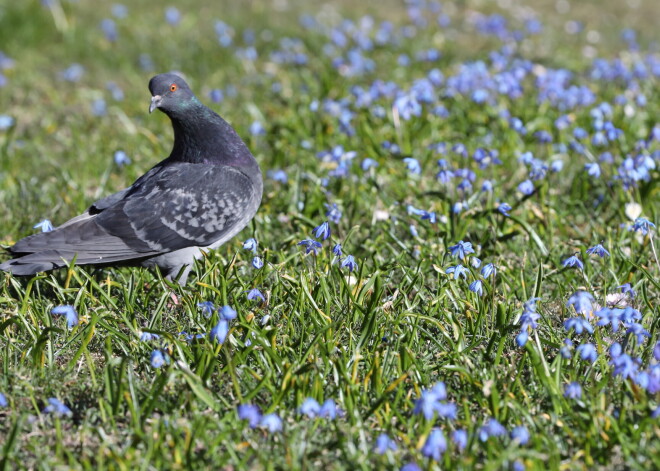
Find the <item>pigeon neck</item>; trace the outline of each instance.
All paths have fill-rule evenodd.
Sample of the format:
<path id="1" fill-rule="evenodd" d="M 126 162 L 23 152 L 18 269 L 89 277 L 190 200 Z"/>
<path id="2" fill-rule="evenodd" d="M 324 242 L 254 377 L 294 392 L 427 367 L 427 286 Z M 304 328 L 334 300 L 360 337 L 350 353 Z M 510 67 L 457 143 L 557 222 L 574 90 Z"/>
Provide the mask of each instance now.
<path id="1" fill-rule="evenodd" d="M 187 162 L 237 166 L 249 166 L 256 165 L 256 161 L 243 141 L 227 122 L 207 107 L 198 102 L 193 106 L 187 107 L 181 115 L 174 113 L 170 114 L 174 132 L 174 144 L 170 159 Z"/>

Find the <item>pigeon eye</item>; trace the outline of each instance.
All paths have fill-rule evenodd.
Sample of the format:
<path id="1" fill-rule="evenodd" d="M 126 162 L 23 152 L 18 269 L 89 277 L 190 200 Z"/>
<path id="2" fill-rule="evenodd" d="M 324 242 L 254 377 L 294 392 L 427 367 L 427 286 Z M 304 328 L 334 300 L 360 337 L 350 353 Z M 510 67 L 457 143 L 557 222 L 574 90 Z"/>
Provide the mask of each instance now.
<path id="1" fill-rule="evenodd" d="M 178 88 L 176 84 L 174 83 L 170 85 L 170 90 L 171 92 L 175 92 Z"/>

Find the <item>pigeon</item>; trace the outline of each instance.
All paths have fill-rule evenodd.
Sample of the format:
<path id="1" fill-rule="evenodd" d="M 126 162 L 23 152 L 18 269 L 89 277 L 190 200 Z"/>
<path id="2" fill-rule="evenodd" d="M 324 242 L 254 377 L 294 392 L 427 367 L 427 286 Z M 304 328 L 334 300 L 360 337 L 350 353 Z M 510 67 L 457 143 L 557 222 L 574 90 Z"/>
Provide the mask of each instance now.
<path id="1" fill-rule="evenodd" d="M 199 101 L 182 78 L 173 73 L 155 75 L 148 84 L 152 95 L 149 112 L 159 109 L 170 118 L 174 132 L 174 144 L 170 155 L 139 178 L 129 187 L 95 202 L 83 213 L 49 232 L 38 233 L 22 239 L 8 249 L 14 258 L 0 264 L 0 269 L 16 275 L 30 275 L 63 267 L 74 261 L 77 265 L 158 267 L 167 278 L 185 285 L 194 261 L 208 251 L 219 247 L 240 232 L 255 215 L 261 202 L 263 187 L 262 175 L 257 162 L 244 142 L 226 121 Z"/>

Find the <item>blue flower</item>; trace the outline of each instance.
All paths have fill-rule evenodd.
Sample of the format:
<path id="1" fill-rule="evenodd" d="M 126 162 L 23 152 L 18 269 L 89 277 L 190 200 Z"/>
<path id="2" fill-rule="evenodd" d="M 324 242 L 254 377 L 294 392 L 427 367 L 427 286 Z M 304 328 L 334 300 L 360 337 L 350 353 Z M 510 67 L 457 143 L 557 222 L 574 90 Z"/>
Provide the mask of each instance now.
<path id="1" fill-rule="evenodd" d="M 220 319 L 218 323 L 213 327 L 209 335 L 211 341 L 215 341 L 219 343 L 224 343 L 228 334 L 229 330 L 229 322 L 224 319 Z"/>
<path id="2" fill-rule="evenodd" d="M 50 220 L 46 219 L 44 219 L 32 227 L 35 229 L 41 229 L 42 232 L 49 232 L 53 230 L 53 226 Z"/>
<path id="3" fill-rule="evenodd" d="M 258 121 L 254 121 L 250 126 L 250 134 L 255 136 L 257 135 L 261 135 L 266 134 L 266 131 L 262 124 Z"/>
<path id="4" fill-rule="evenodd" d="M 646 389 L 649 393 L 654 394 L 660 392 L 660 365 L 656 364 L 651 366 L 648 371 L 649 376 L 648 377 L 648 384 Z"/>
<path id="5" fill-rule="evenodd" d="M 641 313 L 637 310 L 629 306 L 628 306 L 621 310 L 621 318 L 623 322 L 630 323 L 634 321 L 638 321 L 642 319 Z"/>
<path id="6" fill-rule="evenodd" d="M 642 217 L 638 217 L 634 222 L 632 228 L 633 231 L 640 232 L 644 235 L 647 235 L 650 230 L 656 227 L 655 224 L 651 223 L 648 219 Z"/>
<path id="7" fill-rule="evenodd" d="M 592 363 L 596 361 L 598 355 L 595 346 L 591 343 L 580 344 L 576 349 L 582 360 L 588 361 Z"/>
<path id="8" fill-rule="evenodd" d="M 470 264 L 473 268 L 477 269 L 481 266 L 482 260 L 474 256 L 470 258 Z"/>
<path id="9" fill-rule="evenodd" d="M 589 175 L 595 178 L 599 178 L 601 174 L 601 170 L 599 164 L 597 163 L 589 163 L 585 164 L 585 169 Z"/>
<path id="10" fill-rule="evenodd" d="M 560 348 L 560 355 L 565 359 L 569 359 L 572 357 L 571 348 L 573 347 L 573 343 L 571 339 L 566 338 L 563 343 L 565 344 Z"/>
<path id="11" fill-rule="evenodd" d="M 351 255 L 347 255 L 341 262 L 340 266 L 342 267 L 340 268 L 348 268 L 349 272 L 351 272 L 357 269 L 358 265 L 353 256 Z"/>
<path id="12" fill-rule="evenodd" d="M 453 274 L 453 279 L 456 280 L 462 277 L 466 279 L 469 272 L 469 270 L 459 263 L 458 265 L 447 268 L 445 272 L 447 274 Z"/>
<path id="13" fill-rule="evenodd" d="M 472 193 L 472 183 L 467 178 L 463 178 L 456 188 L 464 193 Z"/>
<path id="14" fill-rule="evenodd" d="M 157 369 L 160 368 L 166 364 L 166 358 L 162 351 L 158 350 L 153 350 L 150 356 L 150 362 L 152 367 Z"/>
<path id="15" fill-rule="evenodd" d="M 336 406 L 334 399 L 327 399 L 321 406 L 318 413 L 319 417 L 325 418 L 333 420 L 338 416 L 342 414 L 342 410 Z"/>
<path id="16" fill-rule="evenodd" d="M 469 290 L 475 293 L 480 296 L 484 295 L 483 294 L 483 282 L 480 280 L 474 280 L 469 286 Z"/>
<path id="17" fill-rule="evenodd" d="M 635 383 L 639 386 L 644 389 L 648 389 L 649 386 L 651 381 L 651 378 L 648 372 L 644 371 L 640 371 L 642 372 L 637 372 L 636 375 L 633 379 Z"/>
<path id="18" fill-rule="evenodd" d="M 530 436 L 528 429 L 524 426 L 515 426 L 511 432 L 511 439 L 518 442 L 521 445 L 525 445 L 529 442 Z"/>
<path id="19" fill-rule="evenodd" d="M 582 140 L 587 138 L 588 134 L 586 130 L 580 127 L 576 127 L 573 131 L 573 135 L 575 139 Z"/>
<path id="20" fill-rule="evenodd" d="M 267 429 L 270 433 L 274 433 L 282 431 L 283 425 L 282 419 L 278 415 L 274 413 L 270 413 L 263 416 L 259 422 L 259 426 Z"/>
<path id="21" fill-rule="evenodd" d="M 229 321 L 235 319 L 237 316 L 237 312 L 232 307 L 228 305 L 225 305 L 220 308 L 219 307 L 219 312 L 221 319 Z"/>
<path id="22" fill-rule="evenodd" d="M 464 242 L 461 240 L 455 245 L 449 247 L 452 257 L 456 258 L 463 259 L 469 254 L 475 252 L 470 242 Z"/>
<path id="23" fill-rule="evenodd" d="M 459 451 L 464 450 L 467 445 L 468 437 L 467 431 L 462 429 L 457 429 L 452 434 L 452 440 L 456 445 Z"/>
<path id="24" fill-rule="evenodd" d="M 591 255 L 592 254 L 598 255 L 599 257 L 603 258 L 610 255 L 609 251 L 608 251 L 600 244 L 598 244 L 594 246 L 587 249 L 586 253 Z"/>
<path id="25" fill-rule="evenodd" d="M 213 103 L 221 103 L 224 99 L 224 94 L 222 90 L 218 89 L 211 89 L 209 93 L 209 97 Z"/>
<path id="26" fill-rule="evenodd" d="M 506 203 L 500 203 L 497 209 L 500 213 L 507 217 L 510 217 L 509 211 L 513 208 L 508 204 Z"/>
<path id="27" fill-rule="evenodd" d="M 5 395 L 2 393 L 0 393 L 0 408 L 7 408 L 9 404 L 7 399 Z"/>
<path id="28" fill-rule="evenodd" d="M 631 298 L 635 298 L 636 294 L 630 283 L 626 283 L 622 285 L 617 288 L 620 288 L 622 293 L 630 295 Z"/>
<path id="29" fill-rule="evenodd" d="M 580 314 L 587 315 L 592 312 L 593 308 L 592 304 L 594 301 L 594 297 L 587 292 L 583 291 L 576 291 L 568 300 L 566 305 L 567 307 L 572 305 L 577 313 Z"/>
<path id="30" fill-rule="evenodd" d="M 263 260 L 259 257 L 255 256 L 252 260 L 252 266 L 256 269 L 261 269 L 264 265 L 264 264 Z"/>
<path id="31" fill-rule="evenodd" d="M 521 119 L 516 117 L 512 117 L 508 119 L 509 123 L 509 126 L 515 131 L 522 135 L 524 135 L 527 133 L 527 129 Z"/>
<path id="32" fill-rule="evenodd" d="M 51 414 L 57 417 L 61 417 L 66 416 L 71 417 L 73 414 L 70 408 L 56 398 L 49 398 L 48 403 L 49 405 L 44 408 L 42 412 L 46 414 Z"/>
<path id="33" fill-rule="evenodd" d="M 637 323 L 630 323 L 627 325 L 628 329 L 625 334 L 631 334 L 635 335 L 637 339 L 637 343 L 640 344 L 645 340 L 645 337 L 650 337 L 649 333 L 641 324 Z"/>
<path id="34" fill-rule="evenodd" d="M 335 244 L 332 250 L 334 255 L 338 257 L 341 257 L 342 255 L 342 248 L 341 244 L 337 243 L 338 244 Z"/>
<path id="35" fill-rule="evenodd" d="M 288 183 L 288 177 L 285 171 L 281 169 L 276 169 L 274 170 L 268 170 L 267 172 L 267 176 L 271 179 L 277 182 L 284 184 Z"/>
<path id="36" fill-rule="evenodd" d="M 8 129 L 14 125 L 15 121 L 13 117 L 6 115 L 0 115 L 0 131 L 4 131 Z"/>
<path id="37" fill-rule="evenodd" d="M 298 243 L 297 245 L 301 245 L 305 247 L 305 253 L 308 254 L 312 251 L 314 255 L 318 255 L 318 250 L 322 247 L 321 243 L 311 239 L 305 239 Z"/>
<path id="38" fill-rule="evenodd" d="M 436 383 L 435 383 L 430 390 L 435 396 L 438 400 L 445 400 L 447 399 L 447 395 L 446 386 L 444 382 L 440 381 Z"/>
<path id="39" fill-rule="evenodd" d="M 434 212 L 423 211 L 421 215 L 421 219 L 424 220 L 429 220 L 430 224 L 435 224 L 437 220 L 436 215 L 436 213 Z"/>
<path id="40" fill-rule="evenodd" d="M 436 402 L 435 409 L 439 417 L 444 418 L 451 420 L 456 420 L 457 416 L 457 408 L 456 404 L 449 402 Z"/>
<path id="41" fill-rule="evenodd" d="M 538 328 L 537 322 L 540 316 L 536 311 L 536 301 L 540 298 L 531 298 L 527 301 L 526 301 L 523 307 L 523 312 L 520 319 L 521 330 L 534 329 Z"/>
<path id="42" fill-rule="evenodd" d="M 265 302 L 265 298 L 259 289 L 255 288 L 253 288 L 248 292 L 247 297 L 248 300 L 253 300 L 258 299 L 263 302 Z"/>
<path id="43" fill-rule="evenodd" d="M 261 423 L 262 415 L 259 407 L 255 405 L 249 404 L 241 404 L 237 406 L 237 412 L 239 420 L 247 420 L 250 428 L 255 428 Z"/>
<path id="44" fill-rule="evenodd" d="M 183 337 L 186 342 L 190 343 L 194 340 L 199 339 L 205 338 L 205 334 L 199 333 L 201 334 L 195 334 L 195 335 L 187 333 L 186 331 L 180 331 L 178 335 Z"/>
<path id="45" fill-rule="evenodd" d="M 74 63 L 66 69 L 62 70 L 60 73 L 60 77 L 64 80 L 70 82 L 78 82 L 82 77 L 85 71 L 84 67 L 78 63 Z"/>
<path id="46" fill-rule="evenodd" d="M 535 311 L 537 306 L 536 307 L 536 303 L 542 298 L 538 297 L 534 297 L 525 301 L 523 308 L 527 311 Z"/>
<path id="47" fill-rule="evenodd" d="M 130 159 L 124 151 L 120 150 L 119 150 L 114 153 L 113 158 L 116 165 L 120 167 L 127 165 L 131 163 Z"/>
<path id="48" fill-rule="evenodd" d="M 410 157 L 408 157 L 403 159 L 404 164 L 405 163 L 408 170 L 410 174 L 414 174 L 417 175 L 421 174 L 422 169 L 420 164 L 418 160 Z"/>
<path id="49" fill-rule="evenodd" d="M 487 263 L 489 264 L 484 265 L 482 269 L 481 270 L 481 275 L 485 278 L 489 278 L 492 274 L 494 278 L 495 274 L 496 276 L 497 271 L 496 267 L 491 263 Z"/>
<path id="50" fill-rule="evenodd" d="M 577 317 L 568 319 L 564 322 L 564 326 L 567 331 L 574 329 L 575 333 L 579 335 L 586 331 L 586 332 L 593 333 L 593 327 L 589 323 L 587 319 L 583 317 Z"/>
<path id="51" fill-rule="evenodd" d="M 400 471 L 422 471 L 422 468 L 414 462 L 410 462 L 405 464 L 400 468 Z M 657 411 L 660 411 L 660 407 L 658 407 Z"/>
<path id="52" fill-rule="evenodd" d="M 101 117 L 106 115 L 107 113 L 107 108 L 105 100 L 101 98 L 92 101 L 91 106 L 91 110 L 94 116 Z"/>
<path id="53" fill-rule="evenodd" d="M 620 343 L 616 342 L 609 347 L 609 351 L 610 357 L 614 359 L 615 358 L 619 356 L 623 353 L 623 349 Z"/>
<path id="54" fill-rule="evenodd" d="M 568 383 L 564 387 L 564 397 L 571 399 L 580 399 L 582 395 L 582 389 L 579 383 L 575 382 Z"/>
<path id="55" fill-rule="evenodd" d="M 564 163 L 560 160 L 555 160 L 551 162 L 550 169 L 555 173 L 556 173 L 560 172 L 563 168 Z"/>
<path id="56" fill-rule="evenodd" d="M 490 418 L 484 426 L 480 427 L 478 434 L 480 441 L 484 442 L 488 440 L 488 438 L 493 437 L 503 436 L 507 433 L 505 428 L 494 418 Z"/>
<path id="57" fill-rule="evenodd" d="M 305 415 L 310 418 L 314 418 L 314 417 L 318 416 L 321 410 L 321 406 L 319 404 L 315 399 L 311 398 L 306 398 L 301 405 L 299 410 L 301 414 Z"/>
<path id="58" fill-rule="evenodd" d="M 520 320 L 521 330 L 525 330 L 529 328 L 536 329 L 538 326 L 537 322 L 540 318 L 540 314 L 530 310 L 523 310 Z"/>
<path id="59" fill-rule="evenodd" d="M 313 234 L 316 239 L 320 239 L 325 240 L 331 235 L 331 231 L 328 222 L 324 222 L 313 230 Z"/>
<path id="60" fill-rule="evenodd" d="M 614 308 L 610 308 L 604 307 L 599 310 L 595 312 L 595 315 L 601 319 L 597 323 L 598 326 L 605 326 L 611 324 L 613 332 L 617 332 L 619 328 L 620 324 L 623 320 L 622 318 L 624 313 L 624 309 Z"/>
<path id="61" fill-rule="evenodd" d="M 437 428 L 432 429 L 421 450 L 421 454 L 438 462 L 441 459 L 442 455 L 447 449 L 447 445 L 445 437 L 441 430 Z"/>
<path id="62" fill-rule="evenodd" d="M 165 11 L 165 18 L 168 23 L 173 26 L 174 26 L 178 25 L 181 19 L 181 15 L 179 11 L 176 7 L 170 6 Z"/>
<path id="63" fill-rule="evenodd" d="M 253 238 L 248 238 L 243 244 L 243 249 L 256 253 L 258 245 L 258 242 Z"/>
<path id="64" fill-rule="evenodd" d="M 79 323 L 77 314 L 73 306 L 69 305 L 63 305 L 55 307 L 51 310 L 51 315 L 62 315 L 66 316 L 67 325 L 70 329 Z"/>
<path id="65" fill-rule="evenodd" d="M 581 270 L 583 269 L 583 264 L 577 256 L 578 255 L 574 255 L 562 261 L 562 265 L 565 267 L 576 267 Z"/>
<path id="66" fill-rule="evenodd" d="M 416 97 L 411 93 L 404 93 L 395 99 L 393 106 L 398 112 L 402 119 L 406 120 L 406 121 L 410 120 L 412 116 L 420 116 L 422 111 L 422 107 Z"/>
<path id="67" fill-rule="evenodd" d="M 614 367 L 613 376 L 620 376 L 624 379 L 630 378 L 634 378 L 637 374 L 638 366 L 634 361 L 629 355 L 624 353 L 612 359 L 611 363 Z"/>
<path id="68" fill-rule="evenodd" d="M 523 329 L 516 337 L 515 340 L 516 344 L 520 347 L 524 347 L 529 339 L 529 335 L 527 329 Z"/>
<path id="69" fill-rule="evenodd" d="M 486 102 L 489 98 L 489 92 L 484 89 L 477 89 L 472 92 L 471 99 L 476 103 L 480 104 Z"/>
<path id="70" fill-rule="evenodd" d="M 441 169 L 436 175 L 437 180 L 443 184 L 449 184 L 455 175 L 453 171 L 440 164 L 446 161 L 443 159 L 438 160 L 438 164 L 441 165 Z"/>
<path id="71" fill-rule="evenodd" d="M 422 390 L 420 399 L 416 399 L 413 414 L 422 414 L 428 420 L 432 420 L 436 413 L 443 418 L 455 419 L 456 415 L 456 408 L 455 404 L 442 402 L 447 398 L 446 388 L 444 382 L 438 382 L 430 389 L 426 389 Z"/>
<path id="72" fill-rule="evenodd" d="M 531 195 L 534 191 L 534 185 L 531 180 L 528 179 L 520 183 L 517 188 L 523 195 L 527 196 Z"/>
<path id="73" fill-rule="evenodd" d="M 148 332 L 142 332 L 140 335 L 140 341 L 144 342 L 148 342 L 150 341 L 159 339 L 161 337 L 157 334 L 156 334 Z"/>
<path id="74" fill-rule="evenodd" d="M 369 158 L 365 158 L 361 163 L 361 167 L 363 171 L 367 171 L 371 168 L 374 168 L 379 166 L 378 162 L 373 159 Z"/>
<path id="75" fill-rule="evenodd" d="M 381 433 L 378 437 L 374 446 L 374 452 L 379 455 L 383 455 L 389 450 L 396 451 L 398 447 L 397 448 L 396 442 L 389 437 L 386 433 Z"/>
<path id="76" fill-rule="evenodd" d="M 208 318 L 212 315 L 216 308 L 215 307 L 214 303 L 210 301 L 205 301 L 197 304 L 198 308 L 200 308 L 204 317 Z"/>
<path id="77" fill-rule="evenodd" d="M 422 413 L 427 420 L 431 420 L 434 416 L 436 411 L 435 408 L 436 403 L 438 400 L 436 395 L 432 391 L 428 390 L 423 390 L 420 399 L 416 400 L 414 409 L 413 413 L 417 414 Z"/>
<path id="78" fill-rule="evenodd" d="M 104 18 L 100 23 L 100 28 L 104 34 L 107 40 L 111 42 L 115 42 L 117 40 L 118 36 L 116 25 L 115 21 L 109 18 Z"/>
<path id="79" fill-rule="evenodd" d="M 653 356 L 656 361 L 660 361 L 660 341 L 657 341 L 655 345 L 653 351 Z"/>

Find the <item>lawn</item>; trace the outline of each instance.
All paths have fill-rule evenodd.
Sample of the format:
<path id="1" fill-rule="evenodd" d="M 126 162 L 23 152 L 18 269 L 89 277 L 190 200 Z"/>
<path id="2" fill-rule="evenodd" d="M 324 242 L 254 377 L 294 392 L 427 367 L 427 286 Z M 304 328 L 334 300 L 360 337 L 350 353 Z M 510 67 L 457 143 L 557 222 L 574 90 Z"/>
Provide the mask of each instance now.
<path id="1" fill-rule="evenodd" d="M 172 142 L 171 122 L 161 113 L 149 114 L 148 80 L 159 72 L 180 71 L 200 99 L 232 124 L 258 159 L 265 178 L 263 202 L 254 220 L 239 236 L 200 260 L 183 288 L 146 269 L 76 267 L 26 278 L 0 273 L 0 444 L 2 469 L 404 469 L 660 469 L 660 269 L 657 225 L 660 221 L 660 57 L 654 1 L 428 1 L 334 2 L 277 0 L 119 4 L 86 0 L 45 0 L 0 3 L 0 243 L 4 246 L 83 212 L 93 201 L 127 186 L 170 153 Z"/>

